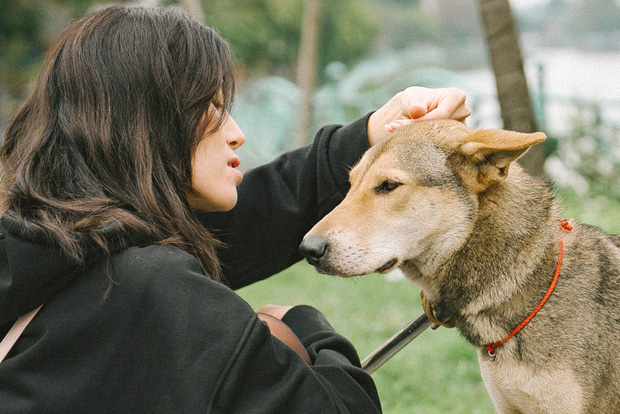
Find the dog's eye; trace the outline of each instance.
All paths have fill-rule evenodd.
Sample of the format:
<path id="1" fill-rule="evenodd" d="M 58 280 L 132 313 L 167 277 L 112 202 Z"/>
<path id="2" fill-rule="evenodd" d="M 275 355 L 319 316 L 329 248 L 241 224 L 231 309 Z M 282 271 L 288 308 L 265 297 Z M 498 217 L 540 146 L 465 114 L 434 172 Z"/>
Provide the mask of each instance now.
<path id="1" fill-rule="evenodd" d="M 398 187 L 402 185 L 403 184 L 398 182 L 387 180 L 386 180 L 374 188 L 375 192 L 378 194 L 382 194 L 389 193 L 393 191 Z"/>

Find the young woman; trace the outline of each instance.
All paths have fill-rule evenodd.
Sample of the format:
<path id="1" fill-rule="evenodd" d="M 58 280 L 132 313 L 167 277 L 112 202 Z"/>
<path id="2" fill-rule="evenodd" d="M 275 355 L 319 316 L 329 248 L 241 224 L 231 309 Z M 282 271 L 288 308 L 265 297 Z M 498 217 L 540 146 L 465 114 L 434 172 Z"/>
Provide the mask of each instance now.
<path id="1" fill-rule="evenodd" d="M 301 259 L 296 249 L 304 233 L 344 197 L 348 187 L 347 172 L 369 146 L 412 118 L 443 117 L 463 119 L 470 114 L 461 91 L 412 88 L 398 94 L 378 111 L 346 126 L 330 126 L 320 130 L 313 145 L 294 151 L 242 177 L 235 151 L 246 139 L 227 112 L 234 94 L 233 68 L 228 46 L 215 32 L 175 10 L 122 7 L 110 7 L 86 17 L 68 28 L 49 52 L 32 94 L 9 127 L 0 151 L 2 189 L 0 231 L 0 335 L 4 335 L 19 316 L 44 304 L 0 366 L 0 411 L 4 413 L 372 413 L 382 410 L 371 378 L 361 370 L 355 349 L 346 339 L 338 335 L 318 311 L 307 306 L 263 308 L 261 318 L 232 290 L 267 277 Z"/>

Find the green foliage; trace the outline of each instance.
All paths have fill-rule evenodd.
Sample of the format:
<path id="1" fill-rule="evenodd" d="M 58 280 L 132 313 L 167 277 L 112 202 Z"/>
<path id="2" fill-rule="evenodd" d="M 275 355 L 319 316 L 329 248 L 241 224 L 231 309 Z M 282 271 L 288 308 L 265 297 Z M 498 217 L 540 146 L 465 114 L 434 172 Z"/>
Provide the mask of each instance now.
<path id="1" fill-rule="evenodd" d="M 388 44 L 394 50 L 411 48 L 412 44 L 429 43 L 434 43 L 438 44 L 441 40 L 441 35 L 439 29 L 439 21 L 431 13 L 428 7 L 424 7 L 417 1 L 412 2 L 408 0 L 366 0 L 366 3 L 371 7 L 379 25 L 379 34 L 381 44 Z"/>
<path id="2" fill-rule="evenodd" d="M 358 61 L 372 50 L 378 32 L 377 25 L 371 10 L 358 0 L 341 0 L 337 1 L 322 1 L 325 9 L 320 47 L 321 68 L 330 62 L 336 61 L 348 64 Z"/>
<path id="3" fill-rule="evenodd" d="M 55 3 L 59 5 L 65 6 L 72 10 L 75 15 L 84 15 L 95 2 L 96 4 L 96 0 L 54 0 Z M 122 0 L 117 3 L 123 3 L 123 0 Z"/>
<path id="4" fill-rule="evenodd" d="M 276 66 L 292 62 L 295 52 L 293 45 L 299 44 L 299 27 L 301 23 L 300 12 L 295 2 L 277 2 L 266 0 L 243 1 L 239 0 L 230 0 L 225 2 L 208 2 L 205 6 L 205 23 L 217 29 L 230 44 L 237 58 L 244 64 L 250 67 L 266 64 Z"/>
<path id="5" fill-rule="evenodd" d="M 27 96 L 28 86 L 39 70 L 46 49 L 59 33 L 61 29 L 69 23 L 71 18 L 82 15 L 92 4 L 93 0 L 59 0 L 42 2 L 35 0 L 0 0 L 0 136 L 3 135 L 10 119 Z"/>
<path id="6" fill-rule="evenodd" d="M 620 200 L 608 197 L 604 194 L 592 192 L 583 193 L 579 193 L 568 187 L 558 187 L 556 192 L 564 209 L 563 217 L 568 218 L 575 218 L 580 222 L 600 227 L 603 231 L 613 234 L 620 234 Z"/>
<path id="7" fill-rule="evenodd" d="M 0 85 L 6 86 L 11 94 L 19 94 L 23 89 L 31 77 L 33 71 L 39 63 L 45 46 L 42 34 L 45 16 L 41 9 L 34 3 L 22 0 L 4 1 L 0 2 L 0 52 Z"/>
<path id="8" fill-rule="evenodd" d="M 6 41 L 13 38 L 23 38 L 29 41 L 37 40 L 40 33 L 41 21 L 43 17 L 40 9 L 34 4 L 28 1 L 19 0 L 7 1 L 0 2 L 0 12 L 3 17 L 0 21 L 0 36 L 3 41 L 2 44 Z"/>
<path id="9" fill-rule="evenodd" d="M 578 193 L 594 196 L 600 195 L 611 200 L 620 201 L 620 188 L 617 181 L 620 174 L 620 125 L 614 125 L 609 122 L 604 122 L 600 105 L 586 102 L 576 102 L 572 128 L 570 133 L 562 137 L 551 137 L 547 146 L 549 153 L 547 164 L 547 171 L 560 186 L 571 188 Z"/>
<path id="10" fill-rule="evenodd" d="M 229 42 L 238 60 L 249 68 L 254 68 L 261 72 L 272 73 L 280 68 L 287 68 L 295 65 L 297 59 L 303 10 L 303 0 L 251 0 L 229 0 L 225 2 L 205 2 L 205 22 L 218 30 Z M 340 0 L 336 2 L 323 1 L 320 44 L 320 67 L 331 61 L 351 62 L 360 58 L 371 49 L 376 33 L 376 25 L 367 6 L 354 0 Z"/>

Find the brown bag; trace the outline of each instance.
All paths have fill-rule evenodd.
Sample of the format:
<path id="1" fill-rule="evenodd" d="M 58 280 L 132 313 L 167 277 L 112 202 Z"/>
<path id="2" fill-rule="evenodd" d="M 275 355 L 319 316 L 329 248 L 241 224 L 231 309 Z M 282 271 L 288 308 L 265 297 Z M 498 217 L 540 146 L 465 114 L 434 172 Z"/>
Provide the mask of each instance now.
<path id="1" fill-rule="evenodd" d="M 26 327 L 34 317 L 43 305 L 40 306 L 17 319 L 15 323 L 0 343 L 0 364 L 12 348 Z"/>

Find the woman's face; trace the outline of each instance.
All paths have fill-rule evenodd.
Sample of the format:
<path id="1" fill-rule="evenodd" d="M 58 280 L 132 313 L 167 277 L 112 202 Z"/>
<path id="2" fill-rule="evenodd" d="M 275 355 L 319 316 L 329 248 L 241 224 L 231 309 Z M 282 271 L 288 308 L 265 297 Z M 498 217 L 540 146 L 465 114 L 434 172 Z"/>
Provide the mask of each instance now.
<path id="1" fill-rule="evenodd" d="M 226 119 L 218 130 L 204 136 L 199 143 L 192 158 L 192 184 L 188 199 L 191 208 L 207 211 L 228 211 L 234 207 L 237 201 L 237 192 L 236 188 L 241 182 L 243 177 L 240 171 L 236 170 L 240 162 L 238 156 L 233 152 L 245 142 L 245 136 L 230 115 L 226 115 Z M 211 110 L 215 110 L 212 106 Z"/>

